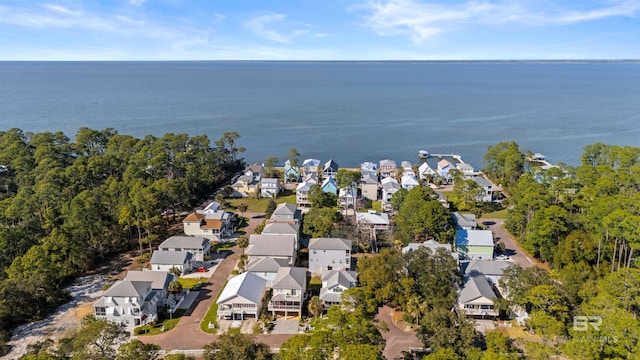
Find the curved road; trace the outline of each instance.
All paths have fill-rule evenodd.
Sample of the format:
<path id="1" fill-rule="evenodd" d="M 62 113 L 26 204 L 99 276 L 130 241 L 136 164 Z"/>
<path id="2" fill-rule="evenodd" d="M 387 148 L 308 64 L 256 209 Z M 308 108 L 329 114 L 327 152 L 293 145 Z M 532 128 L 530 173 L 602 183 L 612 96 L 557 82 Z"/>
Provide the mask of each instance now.
<path id="1" fill-rule="evenodd" d="M 528 268 L 535 265 L 543 267 L 540 263 L 527 253 L 516 240 L 515 241 L 509 233 L 504 229 L 504 224 L 505 220 L 503 219 L 481 218 L 479 221 L 492 231 L 495 240 L 503 242 L 505 245 L 505 252 L 510 258 L 514 262 L 524 268 Z"/>

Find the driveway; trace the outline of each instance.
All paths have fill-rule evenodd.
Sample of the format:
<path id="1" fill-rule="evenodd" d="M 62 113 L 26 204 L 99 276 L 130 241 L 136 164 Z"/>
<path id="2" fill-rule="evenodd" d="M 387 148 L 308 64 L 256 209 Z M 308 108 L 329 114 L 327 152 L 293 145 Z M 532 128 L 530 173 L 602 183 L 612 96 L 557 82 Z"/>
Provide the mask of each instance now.
<path id="1" fill-rule="evenodd" d="M 510 258 L 514 262 L 524 268 L 528 268 L 537 265 L 543 267 L 540 263 L 531 256 L 527 254 L 521 246 L 504 228 L 504 219 L 481 218 L 480 222 L 486 226 L 491 230 L 496 241 L 501 241 L 505 246 L 505 252 Z"/>
<path id="2" fill-rule="evenodd" d="M 418 339 L 414 331 L 406 331 L 397 327 L 393 320 L 394 310 L 387 306 L 385 306 L 378 309 L 378 313 L 375 318 L 377 320 L 381 322 L 384 321 L 388 326 L 389 330 L 387 331 L 381 330 L 381 333 L 386 342 L 385 348 L 382 355 L 387 359 L 402 359 L 402 351 L 409 351 L 410 348 L 422 348 L 423 344 Z"/>

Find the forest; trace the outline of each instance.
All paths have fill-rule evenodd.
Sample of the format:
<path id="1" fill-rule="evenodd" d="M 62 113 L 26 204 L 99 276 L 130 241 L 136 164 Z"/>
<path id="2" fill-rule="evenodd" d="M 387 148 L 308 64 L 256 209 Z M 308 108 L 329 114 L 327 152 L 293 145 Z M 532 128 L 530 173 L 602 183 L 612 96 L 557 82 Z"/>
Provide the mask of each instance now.
<path id="1" fill-rule="evenodd" d="M 68 298 L 63 288 L 69 281 L 126 251 L 137 250 L 140 254 L 150 249 L 166 235 L 169 219 L 164 214 L 190 209 L 231 179 L 245 165 L 238 155 L 244 150 L 235 145 L 239 135 L 232 132 L 226 133 L 212 144 L 206 135 L 168 134 L 162 137 L 147 136 L 142 139 L 117 133 L 114 129 L 95 130 L 81 127 L 73 141 L 61 132 L 28 133 L 15 128 L 0 133 L 0 253 L 0 354 L 5 351 L 10 329 L 19 324 L 41 319 Z"/>

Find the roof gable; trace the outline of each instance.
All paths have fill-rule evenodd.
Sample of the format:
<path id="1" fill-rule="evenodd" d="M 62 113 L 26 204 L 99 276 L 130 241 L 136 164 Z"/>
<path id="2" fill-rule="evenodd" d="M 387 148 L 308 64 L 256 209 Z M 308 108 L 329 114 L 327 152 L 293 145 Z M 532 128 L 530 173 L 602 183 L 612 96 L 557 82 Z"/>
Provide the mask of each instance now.
<path id="1" fill-rule="evenodd" d="M 256 304 L 260 302 L 266 284 L 266 280 L 250 272 L 246 272 L 230 279 L 218 298 L 217 303 L 221 304 L 238 296 Z"/>
<path id="2" fill-rule="evenodd" d="M 192 253 L 185 251 L 162 251 L 154 251 L 150 260 L 151 264 L 166 265 L 181 265 L 185 263 L 192 258 Z"/>
<path id="3" fill-rule="evenodd" d="M 173 236 L 166 239 L 161 245 L 160 243 L 159 248 L 178 248 L 182 249 L 186 248 L 193 249 L 204 249 L 210 241 L 207 239 L 202 237 L 182 236 Z"/>
<path id="4" fill-rule="evenodd" d="M 491 230 L 472 230 L 458 229 L 456 232 L 456 246 L 487 246 L 494 247 L 493 236 Z"/>
<path id="5" fill-rule="evenodd" d="M 135 281 L 151 281 L 152 283 L 151 287 L 154 289 L 165 289 L 171 281 L 175 280 L 175 275 L 170 273 L 166 271 L 138 271 L 132 270 L 127 272 L 127 274 L 124 280 Z"/>
<path id="6" fill-rule="evenodd" d="M 482 297 L 486 298 L 492 301 L 497 298 L 497 297 L 491 286 L 483 275 L 476 276 L 470 277 L 461 290 L 459 296 L 459 303 L 467 303 Z"/>
<path id="7" fill-rule="evenodd" d="M 314 238 L 309 241 L 308 249 L 313 250 L 351 250 L 352 245 L 352 241 L 347 239 L 337 238 Z"/>
<path id="8" fill-rule="evenodd" d="M 274 280 L 272 288 L 277 289 L 297 289 L 302 290 L 306 288 L 307 270 L 306 268 L 294 267 L 281 267 L 278 271 Z"/>
<path id="9" fill-rule="evenodd" d="M 116 297 L 142 297 L 152 286 L 152 281 L 131 281 L 125 279 L 125 280 L 116 282 L 108 289 L 104 292 L 103 296 Z"/>

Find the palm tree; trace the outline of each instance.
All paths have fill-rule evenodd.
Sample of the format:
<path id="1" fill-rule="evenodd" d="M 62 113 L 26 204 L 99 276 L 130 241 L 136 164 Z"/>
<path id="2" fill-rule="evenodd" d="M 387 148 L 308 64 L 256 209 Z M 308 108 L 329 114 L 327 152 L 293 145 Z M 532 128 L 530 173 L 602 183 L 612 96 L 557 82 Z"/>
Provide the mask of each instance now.
<path id="1" fill-rule="evenodd" d="M 242 202 L 237 205 L 238 210 L 242 213 L 243 217 L 244 215 L 244 211 L 245 213 L 248 209 L 248 204 Z"/>
<path id="2" fill-rule="evenodd" d="M 244 257 L 244 249 L 248 247 L 249 243 L 249 239 L 244 235 L 240 235 L 242 236 L 239 236 L 236 242 L 237 246 L 241 249 L 241 257 Z"/>
<path id="3" fill-rule="evenodd" d="M 313 296 L 309 301 L 308 306 L 308 310 L 315 318 L 323 312 L 324 308 L 323 304 L 319 297 L 320 296 Z"/>
<path id="4" fill-rule="evenodd" d="M 179 282 L 180 281 L 174 280 L 168 285 L 167 291 L 173 295 L 175 299 L 175 296 L 183 291 L 183 287 L 181 283 Z"/>

